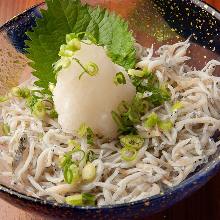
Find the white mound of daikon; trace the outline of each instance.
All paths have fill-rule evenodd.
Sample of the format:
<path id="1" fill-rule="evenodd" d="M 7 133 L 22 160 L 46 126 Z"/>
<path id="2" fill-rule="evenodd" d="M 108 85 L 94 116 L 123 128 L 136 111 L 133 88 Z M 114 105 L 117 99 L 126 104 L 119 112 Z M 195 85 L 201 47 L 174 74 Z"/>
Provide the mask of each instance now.
<path id="1" fill-rule="evenodd" d="M 94 133 L 110 138 L 116 137 L 117 133 L 117 126 L 112 118 L 111 111 L 116 111 L 119 104 L 123 101 L 131 101 L 135 94 L 135 88 L 132 84 L 126 72 L 119 66 L 113 63 L 110 58 L 106 55 L 106 51 L 103 47 L 92 44 L 90 45 L 82 43 L 80 50 L 75 53 L 74 57 L 80 60 L 81 64 L 85 65 L 90 62 L 95 63 L 98 67 L 98 75 L 92 76 L 85 74 L 79 79 L 79 75 L 83 72 L 83 68 L 77 62 L 73 60 L 68 68 L 64 68 L 58 73 L 56 86 L 53 92 L 53 97 L 56 110 L 58 114 L 58 121 L 62 128 L 65 132 L 75 134 L 82 123 L 86 123 L 92 129 Z M 122 84 L 116 85 L 113 80 L 116 74 L 121 71 L 123 73 L 126 79 L 126 84 Z"/>

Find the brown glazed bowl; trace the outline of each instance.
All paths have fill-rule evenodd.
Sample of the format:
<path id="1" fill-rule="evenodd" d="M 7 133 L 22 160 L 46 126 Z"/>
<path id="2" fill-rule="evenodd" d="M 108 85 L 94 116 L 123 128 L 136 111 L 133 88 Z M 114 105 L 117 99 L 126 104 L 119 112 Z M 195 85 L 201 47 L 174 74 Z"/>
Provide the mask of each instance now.
<path id="1" fill-rule="evenodd" d="M 149 48 L 153 43 L 155 48 L 167 43 L 174 43 L 187 38 L 191 36 L 190 40 L 192 44 L 189 52 L 192 59 L 189 64 L 198 68 L 202 67 L 205 63 L 211 59 L 215 59 L 220 60 L 220 13 L 215 10 L 208 5 L 196 0 L 105 0 L 89 0 L 85 1 L 94 5 L 100 5 L 118 13 L 128 21 L 131 31 L 132 29 L 137 42 Z M 220 168 L 220 150 L 218 150 L 208 163 L 202 166 L 194 173 L 179 185 L 169 189 L 163 193 L 140 201 L 117 205 L 112 205 L 100 207 L 72 207 L 65 204 L 58 204 L 50 201 L 46 201 L 27 196 L 13 190 L 0 179 L 0 197 L 13 205 L 25 210 L 54 219 L 115 219 L 143 219 L 143 217 L 158 212 L 171 206 L 189 195 L 204 185 Z M 31 29 L 35 24 L 35 19 L 41 17 L 39 9 L 47 6 L 43 3 L 28 10 L 9 21 L 0 28 L 0 94 L 4 94 L 12 87 L 17 85 L 25 79 L 30 72 L 25 55 L 25 46 L 24 42 L 27 38 L 25 32 Z"/>

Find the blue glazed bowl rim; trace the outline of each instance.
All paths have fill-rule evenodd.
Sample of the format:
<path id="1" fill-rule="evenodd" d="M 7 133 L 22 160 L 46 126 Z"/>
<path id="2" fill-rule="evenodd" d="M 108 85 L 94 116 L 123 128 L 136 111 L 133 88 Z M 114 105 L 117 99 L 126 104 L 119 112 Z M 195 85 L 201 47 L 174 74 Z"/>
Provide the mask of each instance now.
<path id="1" fill-rule="evenodd" d="M 32 197 L 33 196 L 28 196 L 22 193 L 20 193 L 6 186 L 0 184 L 0 192 L 6 193 L 17 198 L 35 203 L 39 205 L 46 205 L 58 208 L 65 208 L 83 210 L 92 210 L 96 211 L 108 209 L 122 208 L 132 206 L 136 206 L 146 204 L 146 209 L 148 204 L 157 200 L 161 200 L 167 196 L 173 194 L 174 192 L 179 190 L 184 191 L 184 189 L 190 187 L 194 183 L 203 178 L 208 178 L 210 173 L 213 175 L 217 173 L 220 169 L 220 151 L 218 156 L 212 161 L 208 162 L 209 166 L 203 168 L 176 186 L 167 189 L 163 192 L 157 195 L 144 199 L 136 201 L 119 204 L 110 205 L 96 206 L 72 206 L 65 204 L 59 204 L 55 202 L 50 201 Z M 220 11 L 214 8 L 209 4 L 201 1 L 193 0 L 189 0 L 193 3 L 211 14 L 219 20 L 220 20 Z M 0 32 L 7 28 L 10 24 L 12 22 L 26 13 L 45 4 L 45 1 L 35 5 L 27 9 L 9 20 L 4 24 L 0 28 Z"/>

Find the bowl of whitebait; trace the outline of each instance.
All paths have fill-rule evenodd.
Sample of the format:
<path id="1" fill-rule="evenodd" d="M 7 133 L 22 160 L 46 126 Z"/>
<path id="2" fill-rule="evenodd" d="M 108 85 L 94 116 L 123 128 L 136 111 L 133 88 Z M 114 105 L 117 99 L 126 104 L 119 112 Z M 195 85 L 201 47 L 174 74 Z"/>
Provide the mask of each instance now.
<path id="1" fill-rule="evenodd" d="M 220 79 L 218 75 L 220 60 L 220 13 L 206 4 L 199 1 L 133 0 L 110 1 L 46 0 L 46 2 L 31 8 L 9 21 L 0 28 L 0 163 L 0 197 L 11 204 L 24 210 L 54 219 L 127 219 L 142 218 L 168 208 L 188 196 L 208 182 L 220 169 Z"/>

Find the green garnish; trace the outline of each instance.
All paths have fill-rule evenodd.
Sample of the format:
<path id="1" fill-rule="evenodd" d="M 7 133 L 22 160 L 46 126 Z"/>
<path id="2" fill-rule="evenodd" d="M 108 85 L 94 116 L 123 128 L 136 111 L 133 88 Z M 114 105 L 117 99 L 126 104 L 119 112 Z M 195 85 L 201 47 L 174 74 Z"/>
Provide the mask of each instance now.
<path id="1" fill-rule="evenodd" d="M 74 140 L 68 140 L 68 144 L 67 142 L 68 146 L 73 147 L 79 149 L 80 149 L 80 143 L 79 145 L 78 141 Z"/>
<path id="2" fill-rule="evenodd" d="M 89 182 L 93 181 L 96 176 L 96 169 L 94 165 L 92 163 L 88 162 L 82 170 L 82 177 L 83 181 L 88 182 Z"/>
<path id="3" fill-rule="evenodd" d="M 85 152 L 81 150 L 78 149 L 78 147 L 76 147 L 71 151 L 67 152 L 60 160 L 60 167 L 62 168 L 64 175 L 64 181 L 69 184 L 71 184 L 77 182 L 81 179 L 80 175 L 80 171 L 78 166 L 80 162 L 86 158 Z"/>
<path id="4" fill-rule="evenodd" d="M 89 127 L 84 123 L 83 123 L 78 130 L 78 132 L 77 132 L 79 136 L 79 137 L 83 138 L 81 137 L 86 137 L 87 139 L 87 144 L 93 145 L 94 143 L 94 134 L 91 128 Z"/>
<path id="5" fill-rule="evenodd" d="M 84 70 L 80 75 L 79 78 L 80 80 L 82 76 L 86 73 L 91 76 L 94 76 L 98 74 L 99 70 L 99 69 L 98 65 L 92 62 L 90 62 L 84 66 L 78 61 L 80 60 L 77 60 L 77 61 Z"/>
<path id="6" fill-rule="evenodd" d="M 38 97 L 34 96 L 29 96 L 26 100 L 26 104 L 31 110 L 32 112 L 33 110 L 33 108 L 36 103 L 37 103 L 38 99 Z"/>
<path id="7" fill-rule="evenodd" d="M 71 154 L 72 160 L 73 163 L 78 165 L 79 163 L 85 159 L 86 159 L 86 153 L 82 150 L 80 150 L 76 148 L 76 149 L 73 150 Z"/>
<path id="8" fill-rule="evenodd" d="M 136 132 L 134 125 L 139 123 L 141 120 L 141 118 L 143 115 L 148 106 L 147 107 L 147 103 L 142 99 L 142 95 L 138 93 L 133 99 L 131 103 L 131 104 L 126 103 L 123 101 L 119 107 L 120 107 L 119 111 L 120 109 L 121 111 L 121 106 L 123 106 L 124 110 L 118 113 L 114 111 L 112 111 L 112 115 L 113 119 L 117 125 L 120 133 L 125 135 L 128 134 L 132 133 L 135 134 Z"/>
<path id="9" fill-rule="evenodd" d="M 152 128 L 157 125 L 157 124 L 160 120 L 158 116 L 155 112 L 152 112 L 145 121 L 144 123 L 144 127 L 147 128 Z"/>
<path id="10" fill-rule="evenodd" d="M 81 124 L 79 128 L 77 134 L 80 136 L 78 137 L 82 137 L 86 135 L 88 126 L 84 123 L 82 124 Z"/>
<path id="11" fill-rule="evenodd" d="M 77 194 L 70 196 L 66 197 L 65 200 L 66 203 L 73 206 L 83 206 L 81 205 L 88 206 L 94 206 L 95 204 L 95 196 L 91 194 L 87 193 L 83 193 L 81 194 Z"/>
<path id="12" fill-rule="evenodd" d="M 117 72 L 114 78 L 114 83 L 117 85 L 122 84 L 126 84 L 126 80 L 124 74 L 122 72 L 118 72 L 118 74 Z"/>
<path id="13" fill-rule="evenodd" d="M 152 94 L 148 97 L 146 97 L 146 100 L 154 107 L 158 106 L 162 104 L 170 99 L 170 94 L 168 90 L 167 89 L 166 85 L 160 85 L 156 76 L 156 75 L 150 72 L 146 69 L 142 69 L 144 70 L 129 70 L 129 74 L 131 78 L 133 84 L 136 88 L 137 92 L 143 94 L 146 92 L 148 92 Z"/>
<path id="14" fill-rule="evenodd" d="M 97 155 L 91 150 L 90 149 L 87 153 L 86 158 L 86 162 L 93 162 L 96 158 L 97 160 Z"/>
<path id="15" fill-rule="evenodd" d="M 1 129 L 4 136 L 8 136 L 10 132 L 10 128 L 8 124 L 2 123 L 1 125 Z"/>
<path id="16" fill-rule="evenodd" d="M 94 143 L 94 136 L 93 132 L 91 128 L 87 128 L 87 144 L 93 145 Z"/>
<path id="17" fill-rule="evenodd" d="M 64 179 L 66 183 L 71 184 L 75 183 L 80 180 L 80 175 L 78 166 L 74 165 L 76 164 L 72 164 L 69 166 L 65 166 L 64 169 Z"/>
<path id="18" fill-rule="evenodd" d="M 106 9 L 96 8 L 81 4 L 80 0 L 46 0 L 48 10 L 42 10 L 42 14 L 43 18 L 37 20 L 37 25 L 33 28 L 33 32 L 28 32 L 27 34 L 30 40 L 26 41 L 27 51 L 28 52 L 27 56 L 31 61 L 31 67 L 35 70 L 32 74 L 38 78 L 36 85 L 45 89 L 45 92 L 49 92 L 48 88 L 49 82 L 54 83 L 56 82 L 56 74 L 53 69 L 53 65 L 59 58 L 58 54 L 60 49 L 60 46 L 65 43 L 66 34 L 75 33 L 75 35 L 82 33 L 79 37 L 81 39 L 86 35 L 85 32 L 90 33 L 85 37 L 93 36 L 93 41 L 102 46 L 106 46 L 108 56 L 112 59 L 112 61 L 122 66 L 126 69 L 129 69 L 134 67 L 136 60 L 136 53 L 133 38 L 131 32 L 129 32 L 127 23 L 114 14 L 109 13 Z M 73 46 L 77 48 L 77 42 L 73 42 Z M 66 64 L 69 64 L 66 59 Z"/>
<path id="19" fill-rule="evenodd" d="M 83 201 L 82 194 L 74 194 L 76 195 L 69 196 L 65 198 L 65 201 L 68 205 L 77 206 L 83 205 Z"/>
<path id="20" fill-rule="evenodd" d="M 136 77 L 140 77 L 140 78 L 144 77 L 147 72 L 146 68 L 145 70 L 139 70 L 131 69 L 129 70 L 128 71 L 128 75 L 135 77 L 136 75 Z"/>
<path id="21" fill-rule="evenodd" d="M 94 76 L 98 74 L 99 69 L 97 65 L 98 64 L 92 63 L 94 62 L 89 62 L 85 67 L 87 71 L 87 72 L 90 76 Z"/>
<path id="22" fill-rule="evenodd" d="M 15 87 L 11 89 L 11 94 L 16 97 L 24 98 L 28 98 L 30 95 L 30 90 L 28 88 L 24 87 L 24 88 Z"/>
<path id="23" fill-rule="evenodd" d="M 175 111 L 180 109 L 184 107 L 182 103 L 181 102 L 177 102 L 173 104 L 175 105 L 172 106 L 172 111 Z"/>
<path id="24" fill-rule="evenodd" d="M 48 113 L 51 119 L 52 118 L 53 119 L 58 118 L 58 114 L 55 109 L 50 109 L 52 110 L 48 111 Z"/>
<path id="25" fill-rule="evenodd" d="M 161 121 L 158 123 L 158 127 L 163 131 L 165 132 L 169 132 L 173 127 L 173 123 L 169 120 L 164 120 L 166 121 Z"/>
<path id="26" fill-rule="evenodd" d="M 52 94 L 53 92 L 55 87 L 54 83 L 49 83 L 49 89 Z"/>
<path id="27" fill-rule="evenodd" d="M 57 54 L 61 57 L 72 57 L 76 51 L 81 49 L 81 43 L 79 39 L 74 37 L 70 37 L 72 36 L 71 34 L 67 34 L 66 37 L 66 44 L 61 45 L 59 54 Z"/>
<path id="28" fill-rule="evenodd" d="M 149 129 L 150 127 L 150 129 L 156 126 L 158 126 L 162 131 L 166 132 L 170 131 L 173 127 L 173 123 L 169 120 L 161 120 L 155 112 L 151 113 L 145 121 L 144 123 L 144 127 Z"/>
<path id="29" fill-rule="evenodd" d="M 8 100 L 8 97 L 4 96 L 0 96 L 0 103 L 4 102 Z"/>
<path id="30" fill-rule="evenodd" d="M 38 100 L 33 106 L 32 113 L 34 116 L 40 119 L 43 119 L 46 115 L 46 107 L 43 101 L 42 100 Z"/>
<path id="31" fill-rule="evenodd" d="M 144 142 L 144 138 L 140 137 L 142 136 L 136 135 L 128 135 L 120 137 L 120 142 L 123 147 L 129 147 L 134 148 L 138 150 L 139 149 L 143 146 Z"/>
<path id="32" fill-rule="evenodd" d="M 137 150 L 135 148 L 129 147 L 125 147 L 123 148 L 122 148 L 120 152 L 121 154 L 121 159 L 123 159 L 125 161 L 129 162 L 135 160 L 137 157 Z"/>

